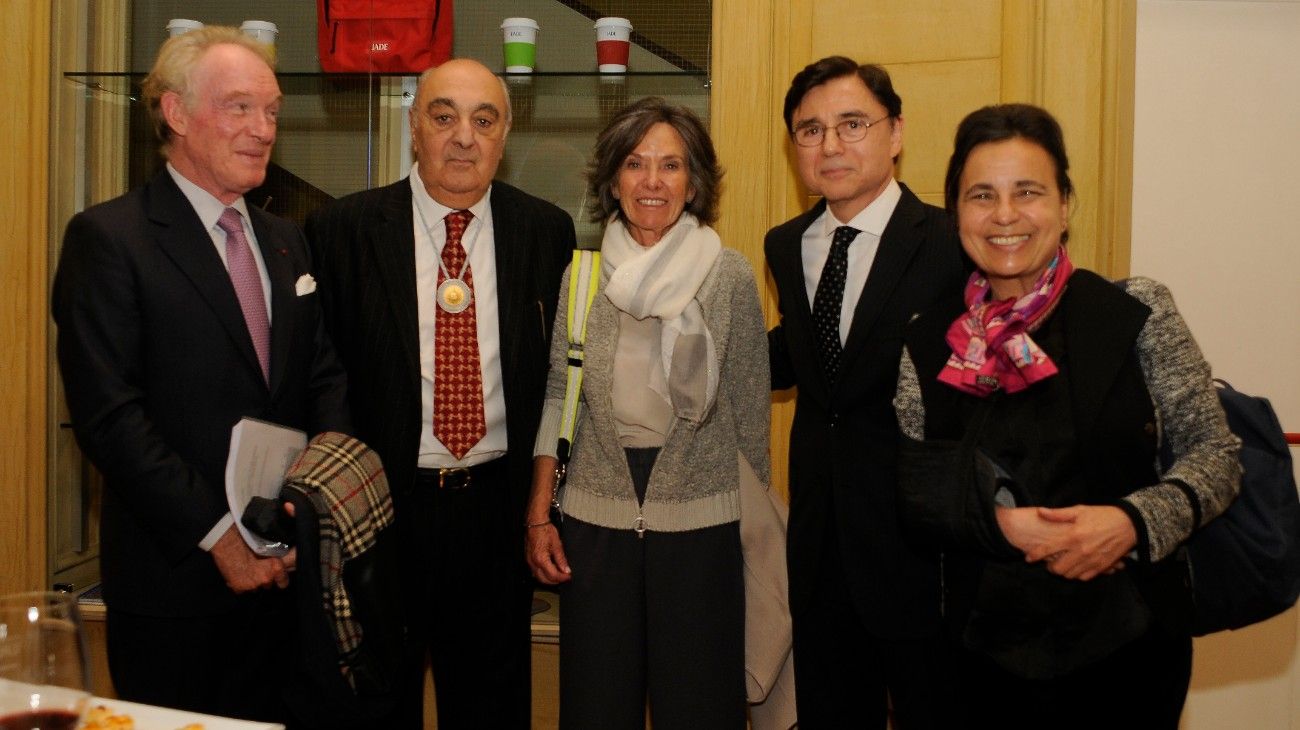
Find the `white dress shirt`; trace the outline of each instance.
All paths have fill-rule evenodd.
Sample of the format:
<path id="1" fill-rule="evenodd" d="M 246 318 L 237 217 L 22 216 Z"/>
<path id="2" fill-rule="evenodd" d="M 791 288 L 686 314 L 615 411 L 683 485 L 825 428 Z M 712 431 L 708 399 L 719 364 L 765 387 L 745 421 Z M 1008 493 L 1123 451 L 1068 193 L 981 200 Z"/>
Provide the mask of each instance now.
<path id="1" fill-rule="evenodd" d="M 854 312 L 865 285 L 884 230 L 901 198 L 901 186 L 892 178 L 885 190 L 850 221 L 842 222 L 837 220 L 828 207 L 805 231 L 801 240 L 801 256 L 808 299 L 811 309 L 822 271 L 829 256 L 835 229 L 846 224 L 860 231 L 848 249 L 846 278 L 839 323 L 839 330 L 841 345 L 846 343 Z"/>
<path id="2" fill-rule="evenodd" d="M 461 238 L 472 275 L 482 378 L 486 436 L 458 461 L 433 434 L 433 412 L 435 369 L 435 329 L 437 308 L 436 293 L 442 250 L 446 242 L 445 216 L 454 211 L 430 198 L 419 175 L 418 164 L 412 166 L 409 179 L 412 189 L 421 385 L 422 427 L 418 460 L 418 467 L 429 468 L 472 466 L 503 456 L 507 451 L 506 409 L 501 366 L 501 345 L 495 259 L 495 246 L 489 190 L 480 200 L 467 209 L 474 215 Z"/>
<path id="3" fill-rule="evenodd" d="M 257 266 L 264 296 L 269 324 L 272 316 L 270 284 L 268 273 L 250 220 L 246 203 L 242 196 L 228 206 L 181 174 L 169 162 L 165 167 L 195 211 L 210 237 L 223 265 L 228 269 L 226 246 L 227 233 L 216 224 L 226 207 L 232 207 L 239 211 L 243 228 Z M 216 523 L 199 543 L 201 549 L 210 550 L 227 530 L 234 526 L 233 516 L 228 512 Z"/>
<path id="4" fill-rule="evenodd" d="M 252 227 L 246 202 L 242 196 L 228 206 L 186 178 L 168 162 L 166 168 L 186 198 L 191 204 L 212 240 L 215 248 L 224 266 L 228 269 L 226 246 L 227 233 L 216 224 L 226 207 L 232 207 L 239 211 L 243 228 L 257 266 L 262 287 L 269 323 L 273 314 L 271 304 L 271 286 L 265 263 L 255 234 Z"/>

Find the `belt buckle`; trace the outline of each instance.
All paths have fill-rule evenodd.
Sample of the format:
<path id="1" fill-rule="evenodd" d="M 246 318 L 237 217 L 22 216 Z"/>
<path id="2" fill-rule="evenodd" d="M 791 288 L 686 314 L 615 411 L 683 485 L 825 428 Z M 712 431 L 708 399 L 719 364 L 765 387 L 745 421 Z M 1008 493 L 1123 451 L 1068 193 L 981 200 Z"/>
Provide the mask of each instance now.
<path id="1" fill-rule="evenodd" d="M 461 489 L 469 487 L 472 483 L 472 475 L 468 467 L 454 467 L 452 468 L 438 468 L 438 485 L 440 489 Z"/>

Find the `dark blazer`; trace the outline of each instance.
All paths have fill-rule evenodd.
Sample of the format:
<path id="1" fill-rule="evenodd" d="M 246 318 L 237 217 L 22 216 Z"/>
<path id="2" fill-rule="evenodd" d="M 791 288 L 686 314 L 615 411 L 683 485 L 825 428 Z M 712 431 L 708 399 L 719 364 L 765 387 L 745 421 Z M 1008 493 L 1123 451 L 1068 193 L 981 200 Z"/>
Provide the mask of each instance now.
<path id="1" fill-rule="evenodd" d="M 314 433 L 325 430 L 349 430 L 344 373 L 325 334 L 317 294 L 296 295 L 295 283 L 310 270 L 305 240 L 295 225 L 250 207 L 250 218 L 271 284 L 270 385 L 265 382 L 229 275 L 195 211 L 165 169 L 142 187 L 77 215 L 69 222 L 53 287 L 53 314 L 58 327 L 58 357 L 78 444 L 105 477 L 100 560 L 106 601 L 115 610 L 154 616 L 209 616 L 230 610 L 238 599 L 225 585 L 212 559 L 196 546 L 227 510 L 224 473 L 232 426 L 246 415 Z"/>
<path id="2" fill-rule="evenodd" d="M 387 186 L 350 195 L 310 215 L 305 228 L 316 259 L 327 323 L 353 384 L 349 393 L 359 437 L 381 455 L 398 509 L 413 488 L 422 422 L 412 199 L 409 178 Z M 532 452 L 541 410 L 548 365 L 549 341 L 561 276 L 576 242 L 573 220 L 559 208 L 499 181 L 493 183 L 490 200 L 494 231 L 503 383 L 507 412 L 508 468 L 519 514 L 510 516 L 512 526 L 522 525 L 524 502 L 531 479 Z"/>
<path id="3" fill-rule="evenodd" d="M 1055 313 L 1068 344 L 1065 355 L 1069 376 L 1073 427 L 1081 451 L 1088 455 L 1078 463 L 1089 483 L 1098 490 L 1087 503 L 1110 502 L 1128 494 L 1135 484 L 1152 484 L 1159 480 L 1155 470 L 1156 431 L 1154 409 L 1135 351 L 1135 343 L 1152 309 L 1094 272 L 1075 268 Z M 945 302 L 913 321 L 905 330 L 906 345 L 915 365 L 926 409 L 927 438 L 961 439 L 965 432 L 964 415 L 981 401 L 936 381 L 951 352 L 945 338 L 950 324 L 967 309 L 961 301 Z M 1079 504 L 1078 495 L 1069 495 L 1066 500 L 1050 506 Z M 1142 520 L 1135 512 L 1135 524 Z"/>
<path id="4" fill-rule="evenodd" d="M 943 293 L 959 292 L 964 279 L 963 260 L 954 230 L 943 210 L 924 204 L 904 185 L 902 196 L 885 230 L 849 330 L 836 383 L 828 382 L 819 358 L 801 258 L 801 236 L 826 207 L 825 200 L 806 213 L 770 230 L 765 241 L 766 259 L 779 296 L 780 324 L 768 333 L 773 389 L 799 387 L 789 451 L 791 505 L 788 540 L 791 606 L 794 611 L 814 594 L 815 580 L 843 580 L 865 626 L 880 636 L 896 639 L 932 635 L 938 628 L 939 586 L 935 561 L 909 547 L 902 539 L 896 513 L 896 466 L 899 432 L 891 401 L 896 388 L 904 326 L 914 314 L 929 308 Z M 828 533 L 837 541 L 844 566 L 844 576 L 822 576 L 819 564 Z"/>
<path id="5" fill-rule="evenodd" d="M 1041 564 L 1026 564 L 1021 557 L 994 556 L 960 548 L 947 551 L 944 562 L 946 619 L 960 640 L 973 606 L 1001 620 L 984 620 L 977 634 L 979 651 L 1013 655 L 1025 676 L 1053 676 L 1102 657 L 1146 631 L 1151 620 L 1162 630 L 1187 635 L 1190 605 L 1185 562 L 1180 555 L 1159 562 L 1133 561 L 1124 571 L 1085 582 L 1062 580 L 1050 575 Z M 1138 485 L 1156 485 L 1158 444 L 1155 407 L 1139 359 L 1136 342 L 1152 311 L 1147 305 L 1091 271 L 1076 268 L 1047 327 L 1057 326 L 1066 344 L 1058 364 L 1068 381 L 1068 409 L 1074 441 L 1073 452 L 1053 456 L 1071 464 L 1072 479 L 1050 485 L 1055 491 L 1043 494 L 1044 485 L 1023 485 L 1030 503 L 1059 507 L 1077 504 L 1113 504 L 1128 512 L 1139 534 L 1139 554 L 1146 554 L 1143 516 L 1122 499 Z M 937 378 L 951 352 L 944 338 L 950 324 L 966 308 L 959 302 L 944 304 L 912 322 L 905 334 L 907 349 L 913 360 L 924 404 L 926 439 L 960 439 L 985 402 L 938 382 Z M 962 542 L 959 535 L 929 535 L 931 544 Z M 952 524 L 970 528 L 970 514 Z"/>

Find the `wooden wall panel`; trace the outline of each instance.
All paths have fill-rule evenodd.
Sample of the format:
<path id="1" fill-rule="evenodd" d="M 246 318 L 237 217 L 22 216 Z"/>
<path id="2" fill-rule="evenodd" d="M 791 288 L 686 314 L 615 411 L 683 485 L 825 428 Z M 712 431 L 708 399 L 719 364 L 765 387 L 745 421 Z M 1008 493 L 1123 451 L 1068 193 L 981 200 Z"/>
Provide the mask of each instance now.
<path id="1" fill-rule="evenodd" d="M 819 2 L 812 5 L 811 16 L 815 27 L 813 59 L 834 54 L 843 54 L 865 62 L 892 64 L 932 61 L 938 59 L 996 58 L 999 54 L 1000 0 L 909 0 L 909 2 Z"/>
<path id="2" fill-rule="evenodd" d="M 47 194 L 50 5 L 46 2 L 19 3 L 0 14 L 0 67 L 5 69 L 7 88 L 14 102 L 0 106 L 0 139 L 4 139 L 8 153 L 0 157 L 0 374 L 0 508 L 0 593 L 34 589 L 43 585 L 45 573 L 45 468 L 46 450 Z"/>
<path id="3" fill-rule="evenodd" d="M 952 148 L 953 133 L 960 119 L 971 109 L 997 102 L 999 91 L 999 62 L 996 58 L 930 62 L 887 66 L 896 90 L 902 98 L 905 123 L 903 152 L 898 164 L 898 176 L 926 201 L 942 206 L 943 181 Z"/>
<path id="4" fill-rule="evenodd" d="M 1097 218 L 1101 197 L 1099 167 L 1100 93 L 1102 38 L 1102 4 L 1087 0 L 1082 2 L 1054 2 L 1045 4 L 1043 18 L 1044 48 L 1052 51 L 1042 55 L 1043 81 L 1042 96 L 1034 101 L 1053 113 L 1062 124 L 1067 149 L 1071 158 L 1071 175 L 1077 190 L 1070 220 L 1071 239 L 1070 254 L 1075 265 L 1096 270 L 1098 238 Z"/>
<path id="5" fill-rule="evenodd" d="M 1041 97 L 1042 89 L 1041 57 L 1044 42 L 1041 21 L 1041 8 L 1038 0 L 1005 0 L 1002 4 L 1001 53 L 1000 79 L 1002 90 L 1000 101 L 1007 102 L 1015 101 L 1028 102 Z"/>
<path id="6" fill-rule="evenodd" d="M 1100 201 L 1097 234 L 1100 240 L 1094 259 L 1097 270 L 1114 277 L 1127 277 L 1130 271 L 1133 195 L 1133 168 L 1137 7 L 1136 0 L 1122 0 L 1106 3 L 1102 29 L 1103 33 L 1099 154 L 1101 162 L 1099 170 Z"/>
<path id="7" fill-rule="evenodd" d="M 789 192 L 787 160 L 783 151 L 788 144 L 780 111 L 790 74 L 788 63 L 793 54 L 803 52 L 795 34 L 778 31 L 802 20 L 792 17 L 790 5 L 772 0 L 715 0 L 710 109 L 713 140 L 726 172 L 718 231 L 724 244 L 743 252 L 754 267 L 768 324 L 776 323 L 776 304 L 765 268 L 762 244 L 766 230 L 799 211 L 799 201 Z M 773 485 L 786 495 L 785 447 L 792 408 L 789 404 L 775 406 L 776 420 L 773 425 Z M 771 39 L 771 53 L 755 53 L 756 39 Z"/>
<path id="8" fill-rule="evenodd" d="M 758 272 L 763 263 L 762 238 L 770 223 L 766 213 L 773 168 L 779 162 L 769 151 L 782 145 L 784 133 L 779 114 L 779 97 L 784 91 L 775 80 L 780 75 L 774 55 L 754 54 L 754 38 L 775 38 L 774 7 L 764 2 L 744 3 L 719 0 L 715 5 L 715 15 L 727 31 L 715 34 L 710 109 L 713 138 L 725 173 L 721 215 L 718 230 L 725 244 L 744 252 Z"/>
<path id="9" fill-rule="evenodd" d="M 1071 215 L 1071 255 L 1076 264 L 1113 276 L 1127 275 L 1131 209 L 1133 70 L 1136 5 L 1132 0 L 1007 0 L 1003 15 L 1002 101 L 1017 101 L 1038 104 L 1051 111 L 1061 123 L 1071 159 L 1071 176 L 1077 190 Z"/>

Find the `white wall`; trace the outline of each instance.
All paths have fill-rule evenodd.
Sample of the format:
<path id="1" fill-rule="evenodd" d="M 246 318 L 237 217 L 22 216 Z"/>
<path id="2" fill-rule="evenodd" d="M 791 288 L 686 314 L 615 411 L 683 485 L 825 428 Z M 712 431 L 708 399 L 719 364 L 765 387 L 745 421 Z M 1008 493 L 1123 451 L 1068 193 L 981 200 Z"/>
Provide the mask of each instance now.
<path id="1" fill-rule="evenodd" d="M 1132 273 L 1157 277 L 1169 285 L 1214 370 L 1241 390 L 1270 397 L 1286 431 L 1300 430 L 1300 2 L 1252 2 L 1193 0 L 1138 0 Z M 1197 640 L 1191 693 L 1183 721 L 1184 730 L 1300 728 L 1300 660 L 1295 609 L 1250 629 Z"/>

